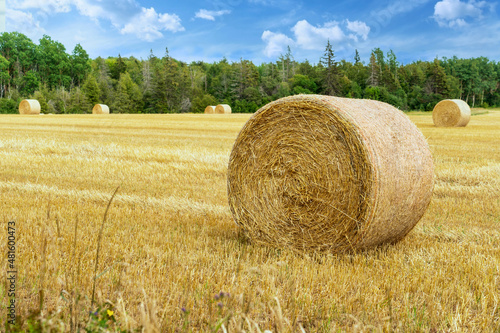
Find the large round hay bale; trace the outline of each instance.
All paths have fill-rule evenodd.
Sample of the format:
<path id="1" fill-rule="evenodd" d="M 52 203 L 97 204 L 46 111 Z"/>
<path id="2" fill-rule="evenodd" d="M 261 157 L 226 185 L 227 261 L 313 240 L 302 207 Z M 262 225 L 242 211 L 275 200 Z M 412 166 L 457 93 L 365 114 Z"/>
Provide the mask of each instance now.
<path id="1" fill-rule="evenodd" d="M 92 112 L 94 114 L 108 114 L 110 113 L 109 108 L 107 105 L 101 104 L 97 104 L 93 107 Z"/>
<path id="2" fill-rule="evenodd" d="M 421 218 L 430 202 L 433 186 L 433 160 L 426 140 L 409 118 L 391 105 L 377 101 L 314 95 L 298 95 L 280 99 L 263 106 L 246 123 L 236 139 L 230 157 L 227 180 L 229 205 L 235 221 L 249 238 L 258 243 L 307 251 L 319 251 L 340 252 L 371 247 L 385 243 L 393 243 L 403 238 Z"/>
<path id="3" fill-rule="evenodd" d="M 227 104 L 220 104 L 216 106 L 215 111 L 216 114 L 231 114 L 232 111 L 230 106 Z"/>
<path id="4" fill-rule="evenodd" d="M 38 100 L 32 99 L 24 99 L 26 100 L 22 100 L 19 106 L 19 113 L 22 114 L 40 114 L 41 110 L 41 108 L 40 104 Z"/>
<path id="5" fill-rule="evenodd" d="M 207 106 L 204 111 L 205 114 L 214 114 L 215 112 L 215 110 L 216 106 Z"/>
<path id="6" fill-rule="evenodd" d="M 434 108 L 432 115 L 435 126 L 442 127 L 464 127 L 469 123 L 471 115 L 471 111 L 469 105 L 465 101 L 458 99 L 449 99 L 440 101 Z"/>

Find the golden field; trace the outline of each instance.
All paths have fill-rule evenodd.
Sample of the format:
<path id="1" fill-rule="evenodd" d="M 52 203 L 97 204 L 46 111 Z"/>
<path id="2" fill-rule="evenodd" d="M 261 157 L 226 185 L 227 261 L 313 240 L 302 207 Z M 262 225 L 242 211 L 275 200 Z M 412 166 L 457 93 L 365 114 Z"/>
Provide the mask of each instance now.
<path id="1" fill-rule="evenodd" d="M 84 115 L 0 116 L 0 212 L 2 253 L 7 253 L 7 221 L 16 221 L 16 301 L 18 318 L 25 328 L 38 323 L 46 331 L 76 331 L 99 326 L 111 331 L 138 329 L 145 332 L 336 332 L 340 331 L 459 332 L 498 332 L 500 328 L 500 110 L 473 116 L 466 128 L 435 128 L 430 113 L 409 115 L 427 138 L 434 157 L 436 181 L 432 201 L 424 217 L 406 238 L 397 244 L 348 255 L 300 255 L 288 250 L 255 246 L 240 237 L 227 205 L 226 182 L 227 163 L 234 140 L 249 115 Z M 100 325 L 89 312 L 98 306 L 114 311 Z M 5 283 L 0 288 L 2 311 L 9 302 Z M 7 255 L 1 255 L 2 281 L 7 271 Z M 103 225 L 103 217 L 110 198 L 119 185 L 118 191 L 111 204 Z M 91 306 L 95 273 L 96 306 Z M 2 313 L 0 332 L 5 326 L 6 315 Z M 96 272 L 96 256 L 99 243 L 98 266 Z"/>

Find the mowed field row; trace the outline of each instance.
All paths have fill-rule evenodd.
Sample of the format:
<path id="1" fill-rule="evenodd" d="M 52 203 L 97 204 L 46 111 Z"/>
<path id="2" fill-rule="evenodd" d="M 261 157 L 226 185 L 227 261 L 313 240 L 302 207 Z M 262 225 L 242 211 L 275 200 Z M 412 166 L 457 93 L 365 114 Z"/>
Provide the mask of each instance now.
<path id="1" fill-rule="evenodd" d="M 435 128 L 430 114 L 409 114 L 427 139 L 434 157 L 436 180 L 432 201 L 424 217 L 402 242 L 373 250 L 345 255 L 312 254 L 300 255 L 288 250 L 255 246 L 240 237 L 227 205 L 226 182 L 227 163 L 234 140 L 249 115 L 86 115 L 0 116 L 0 216 L 3 227 L 0 236 L 2 253 L 6 253 L 7 221 L 16 221 L 18 279 L 16 296 L 18 314 L 23 318 L 40 308 L 40 289 L 43 293 L 42 317 L 61 330 L 68 330 L 77 323 L 86 325 L 91 304 L 97 245 L 105 209 L 113 191 L 119 186 L 104 225 L 96 283 L 97 305 L 111 304 L 119 326 L 126 329 L 142 327 L 152 331 L 208 331 L 223 327 L 230 331 L 288 331 L 329 332 L 338 330 L 413 331 L 498 331 L 500 324 L 500 110 L 472 117 L 466 128 Z M 8 304 L 7 292 L 2 284 L 0 291 L 1 305 Z M 2 267 L 6 267 L 7 256 L 1 256 Z M 222 297 L 215 297 L 219 292 L 230 293 Z"/>

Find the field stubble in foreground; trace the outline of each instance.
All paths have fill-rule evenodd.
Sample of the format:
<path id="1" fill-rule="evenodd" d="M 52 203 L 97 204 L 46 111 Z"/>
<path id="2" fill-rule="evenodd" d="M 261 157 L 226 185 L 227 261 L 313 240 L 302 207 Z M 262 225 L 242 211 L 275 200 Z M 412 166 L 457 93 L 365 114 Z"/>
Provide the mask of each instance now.
<path id="1" fill-rule="evenodd" d="M 167 332 L 220 330 L 256 332 L 260 330 L 284 331 L 331 332 L 339 329 L 351 331 L 479 331 L 494 332 L 500 330 L 500 111 L 474 116 L 466 128 L 435 128 L 430 114 L 410 116 L 427 138 L 434 156 L 436 179 L 433 199 L 424 217 L 410 234 L 396 245 L 348 255 L 298 255 L 290 251 L 252 245 L 240 237 L 227 207 L 226 176 L 228 156 L 236 136 L 248 115 L 114 115 L 94 117 L 88 115 L 48 116 L 0 116 L 0 214 L 3 225 L 1 248 L 6 253 L 7 220 L 16 220 L 18 278 L 17 283 L 17 312 L 22 319 L 39 309 L 42 295 L 42 316 L 44 325 L 68 331 L 78 325 L 88 325 L 94 275 L 97 241 L 105 209 L 115 187 L 120 188 L 111 205 L 103 230 L 96 290 L 97 305 L 110 304 L 116 324 L 109 321 L 110 330 L 142 327 L 146 330 Z M 9 301 L 3 283 L 0 289 L 1 306 Z M 2 256 L 2 267 L 6 266 L 6 256 Z"/>

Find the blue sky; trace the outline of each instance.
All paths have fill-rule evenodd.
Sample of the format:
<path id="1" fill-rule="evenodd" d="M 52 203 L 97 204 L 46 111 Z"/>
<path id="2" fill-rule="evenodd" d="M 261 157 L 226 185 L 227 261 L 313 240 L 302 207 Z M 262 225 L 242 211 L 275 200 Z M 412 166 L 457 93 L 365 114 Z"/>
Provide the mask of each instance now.
<path id="1" fill-rule="evenodd" d="M 332 44 L 338 59 L 353 60 L 355 49 L 360 52 L 361 60 L 367 62 L 372 49 L 378 47 L 386 52 L 392 48 L 400 62 L 407 63 L 418 60 L 431 60 L 436 57 L 475 57 L 484 56 L 500 62 L 500 24 L 497 1 L 455 0 L 387 0 L 373 1 L 229 0 L 193 1 L 129 0 L 0 0 L 0 29 L 23 32 L 36 43 L 45 34 L 64 44 L 69 54 L 79 42 L 92 58 L 122 55 L 146 59 L 151 49 L 158 56 L 163 56 L 166 46 L 174 58 L 188 62 L 201 60 L 211 62 L 226 58 L 231 61 L 247 59 L 257 63 L 274 61 L 290 47 L 295 59 L 301 61 L 306 59 L 315 64 L 323 52 L 328 38 Z M 1 26 L 5 14 L 5 29 Z"/>

